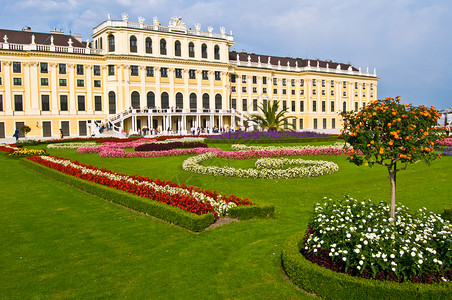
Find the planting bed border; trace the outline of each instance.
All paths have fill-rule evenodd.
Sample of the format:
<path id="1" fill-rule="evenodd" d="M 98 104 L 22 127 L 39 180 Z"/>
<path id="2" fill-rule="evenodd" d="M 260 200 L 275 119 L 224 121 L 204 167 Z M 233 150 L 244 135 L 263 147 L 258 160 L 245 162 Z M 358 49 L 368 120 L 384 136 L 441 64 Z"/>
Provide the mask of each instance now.
<path id="1" fill-rule="evenodd" d="M 401 283 L 360 278 L 341 273 L 335 272 L 320 266 L 307 260 L 300 252 L 305 234 L 305 230 L 296 234 L 288 238 L 285 242 L 282 249 L 282 262 L 284 270 L 293 283 L 309 292 L 313 292 L 325 299 L 399 299 L 450 299 L 452 287 L 452 283 L 447 282 L 436 284 L 420 284 L 407 282 Z"/>
<path id="2" fill-rule="evenodd" d="M 215 222 L 215 216 L 211 213 L 197 215 L 169 205 L 118 190 L 71 176 L 41 165 L 32 161 L 22 159 L 21 163 L 27 167 L 50 177 L 58 181 L 68 184 L 85 191 L 90 194 L 94 195 L 112 202 L 155 217 L 195 232 L 201 231 Z M 228 212 L 229 216 L 240 220 L 244 220 L 256 217 L 265 218 L 273 217 L 274 213 L 274 205 L 255 205 L 243 207 L 241 206 L 230 208 Z"/>
<path id="3" fill-rule="evenodd" d="M 298 138 L 294 138 L 262 139 L 221 139 L 205 138 L 205 143 L 212 144 L 259 144 L 292 143 L 318 142 L 323 142 L 336 141 L 339 139 L 338 136 L 330 136 L 326 137 L 316 137 Z"/>

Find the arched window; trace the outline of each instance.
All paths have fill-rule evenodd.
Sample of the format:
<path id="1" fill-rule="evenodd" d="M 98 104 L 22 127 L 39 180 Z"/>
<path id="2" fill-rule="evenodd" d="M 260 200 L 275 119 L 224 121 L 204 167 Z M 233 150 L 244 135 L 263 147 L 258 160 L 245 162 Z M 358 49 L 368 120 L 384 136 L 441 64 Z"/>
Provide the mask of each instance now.
<path id="1" fill-rule="evenodd" d="M 152 52 L 152 39 L 148 37 L 145 40 L 145 52 L 151 54 Z"/>
<path id="2" fill-rule="evenodd" d="M 131 36 L 130 39 L 130 52 L 136 53 L 137 51 L 137 38 L 135 36 Z"/>
<path id="3" fill-rule="evenodd" d="M 207 58 L 207 46 L 206 44 L 202 44 L 201 48 L 202 52 L 202 58 Z"/>
<path id="4" fill-rule="evenodd" d="M 154 92 L 150 91 L 147 94 L 147 107 L 150 109 L 155 108 L 155 96 Z"/>
<path id="5" fill-rule="evenodd" d="M 202 99 L 202 105 L 203 109 L 210 109 L 210 99 L 209 94 L 205 93 L 204 92 Z"/>
<path id="6" fill-rule="evenodd" d="M 189 57 L 195 57 L 195 51 L 194 44 L 191 42 L 190 41 L 188 48 L 189 46 L 188 51 L 189 49 Z"/>
<path id="7" fill-rule="evenodd" d="M 109 103 L 109 114 L 116 114 L 116 98 L 115 93 L 116 92 L 110 91 L 108 95 Z"/>
<path id="8" fill-rule="evenodd" d="M 176 95 L 176 109 L 183 109 L 183 94 L 180 92 L 179 91 Z"/>
<path id="9" fill-rule="evenodd" d="M 108 46 L 109 52 L 114 52 L 115 50 L 115 39 L 114 35 L 110 34 L 108 37 Z"/>
<path id="10" fill-rule="evenodd" d="M 195 93 L 191 93 L 189 98 L 190 106 L 190 110 L 196 110 L 197 108 L 197 97 Z"/>
<path id="11" fill-rule="evenodd" d="M 216 94 L 215 99 L 215 109 L 222 109 L 222 98 L 221 94 Z"/>
<path id="12" fill-rule="evenodd" d="M 181 43 L 178 41 L 176 41 L 175 44 L 175 56 L 181 56 Z"/>
<path id="13" fill-rule="evenodd" d="M 167 92 L 163 92 L 161 95 L 161 108 L 164 109 L 168 109 L 169 107 L 169 96 Z"/>
<path id="14" fill-rule="evenodd" d="M 162 38 L 160 41 L 160 53 L 161 55 L 165 55 L 167 54 L 166 45 L 166 40 Z"/>
<path id="15" fill-rule="evenodd" d="M 347 111 L 347 106 L 345 100 L 343 103 L 343 107 L 342 111 L 345 112 Z"/>
<path id="16" fill-rule="evenodd" d="M 140 96 L 138 92 L 137 91 L 133 91 L 135 92 L 132 92 L 131 97 L 131 104 L 132 108 L 139 108 L 140 106 Z"/>
<path id="17" fill-rule="evenodd" d="M 220 47 L 217 45 L 215 45 L 214 50 L 214 58 L 217 60 L 221 59 L 220 58 Z"/>

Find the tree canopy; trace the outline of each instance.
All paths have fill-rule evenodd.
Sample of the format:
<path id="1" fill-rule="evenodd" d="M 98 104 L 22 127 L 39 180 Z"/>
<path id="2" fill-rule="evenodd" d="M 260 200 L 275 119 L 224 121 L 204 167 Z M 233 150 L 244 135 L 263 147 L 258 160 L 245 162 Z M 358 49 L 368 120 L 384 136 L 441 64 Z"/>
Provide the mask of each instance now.
<path id="1" fill-rule="evenodd" d="M 416 107 L 411 104 L 400 104 L 400 96 L 395 99 L 389 98 L 372 102 L 357 112 L 343 112 L 344 125 L 342 131 L 342 136 L 346 142 L 353 146 L 352 155 L 348 158 L 350 162 L 360 165 L 370 165 L 379 164 L 385 166 L 388 170 L 391 186 L 391 218 L 395 217 L 395 180 L 396 172 L 406 169 L 408 164 L 423 160 L 428 164 L 438 157 L 435 153 L 434 148 L 438 135 L 434 132 L 433 128 L 437 123 L 438 114 L 433 106 L 429 108 L 422 106 Z M 399 161 L 399 167 L 396 166 Z"/>

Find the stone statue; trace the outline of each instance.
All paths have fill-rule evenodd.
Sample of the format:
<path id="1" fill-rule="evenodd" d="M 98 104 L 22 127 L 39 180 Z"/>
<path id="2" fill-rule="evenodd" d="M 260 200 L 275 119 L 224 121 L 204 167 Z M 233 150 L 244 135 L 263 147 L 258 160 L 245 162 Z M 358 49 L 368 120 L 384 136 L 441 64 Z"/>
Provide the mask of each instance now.
<path id="1" fill-rule="evenodd" d="M 220 27 L 220 31 L 222 35 L 223 35 L 227 34 L 225 32 L 225 27 L 221 26 L 223 27 Z"/>
<path id="2" fill-rule="evenodd" d="M 261 63 L 260 56 L 258 56 L 258 63 L 260 64 Z"/>
<path id="3" fill-rule="evenodd" d="M 140 24 L 143 24 L 145 20 L 145 18 L 141 16 L 137 18 L 139 19 L 138 20 Z"/>
<path id="4" fill-rule="evenodd" d="M 251 58 L 249 54 L 247 60 L 248 58 L 248 62 L 252 61 L 251 60 Z"/>
<path id="5" fill-rule="evenodd" d="M 172 17 L 169 23 L 169 27 L 185 28 L 186 28 L 186 24 L 183 22 L 182 21 L 182 17 L 178 16 L 180 17 Z"/>
<path id="6" fill-rule="evenodd" d="M 122 15 L 122 20 L 126 22 L 128 21 L 128 14 L 124 12 Z"/>
<path id="7" fill-rule="evenodd" d="M 3 40 L 5 41 L 3 42 L 7 44 L 8 43 L 8 39 L 7 35 L 4 35 Z"/>
<path id="8" fill-rule="evenodd" d="M 31 38 L 31 44 L 35 44 L 35 35 L 33 34 Z"/>
<path id="9" fill-rule="evenodd" d="M 213 29 L 213 27 L 211 26 L 208 27 L 208 32 L 211 33 L 212 33 Z"/>
<path id="10" fill-rule="evenodd" d="M 69 47 L 72 47 L 73 42 L 71 38 L 70 37 L 68 41 Z"/>
<path id="11" fill-rule="evenodd" d="M 200 31 L 201 29 L 201 24 L 200 23 L 196 23 L 195 26 L 196 31 Z"/>
<path id="12" fill-rule="evenodd" d="M 270 66 L 271 62 L 271 57 L 268 57 L 268 63 Z"/>
<path id="13" fill-rule="evenodd" d="M 51 44 L 53 47 L 54 43 L 54 38 L 52 35 L 50 41 L 51 39 Z"/>

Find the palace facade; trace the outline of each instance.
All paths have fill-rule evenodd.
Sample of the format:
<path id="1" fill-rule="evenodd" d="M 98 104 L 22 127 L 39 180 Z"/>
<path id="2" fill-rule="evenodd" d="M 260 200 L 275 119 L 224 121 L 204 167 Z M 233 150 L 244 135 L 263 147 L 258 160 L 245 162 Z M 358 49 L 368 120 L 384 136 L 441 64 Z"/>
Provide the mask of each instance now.
<path id="1" fill-rule="evenodd" d="M 180 18 L 172 18 L 168 26 L 162 26 L 155 17 L 152 24 L 144 24 L 144 18 L 139 17 L 138 22 L 130 22 L 124 13 L 121 21 L 109 18 L 93 29 L 92 41 L 82 41 L 81 37 L 68 35 L 58 31 L 47 33 L 32 32 L 29 27 L 19 31 L 0 29 L 0 138 L 11 136 L 15 129 L 27 124 L 31 128 L 30 137 L 58 137 L 61 128 L 65 136 L 88 136 L 102 123 L 112 125 L 115 131 L 123 133 L 134 133 L 145 127 L 166 131 L 185 133 L 193 127 L 212 128 L 231 128 L 253 125 L 246 120 L 252 114 L 259 113 L 259 107 L 273 101 L 280 101 L 281 108 L 287 108 L 295 130 L 334 130 L 341 127 L 340 111 L 357 110 L 368 102 L 377 99 L 377 72 L 362 71 L 349 64 L 318 60 L 261 55 L 230 50 L 234 43 L 232 33 L 227 34 L 223 26 L 217 34 L 210 26 L 207 31 L 202 31 L 200 23 L 195 25 L 195 29 L 187 28 Z"/>

